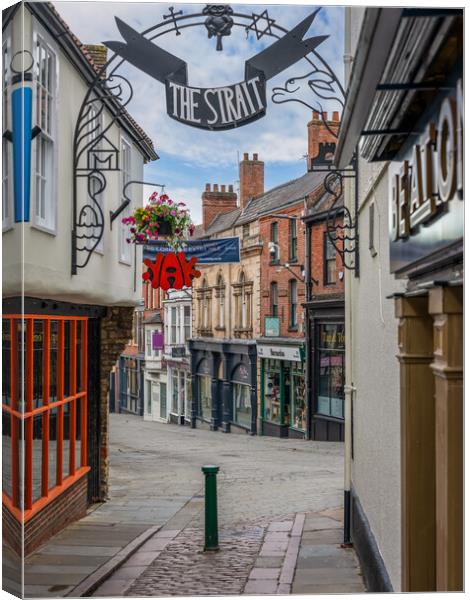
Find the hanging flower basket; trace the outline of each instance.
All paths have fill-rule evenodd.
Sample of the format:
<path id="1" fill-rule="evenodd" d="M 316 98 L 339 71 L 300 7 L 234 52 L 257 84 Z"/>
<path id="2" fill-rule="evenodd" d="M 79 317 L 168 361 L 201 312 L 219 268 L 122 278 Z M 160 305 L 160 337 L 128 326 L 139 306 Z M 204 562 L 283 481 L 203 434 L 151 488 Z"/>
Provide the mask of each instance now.
<path id="1" fill-rule="evenodd" d="M 132 237 L 127 238 L 128 243 L 144 244 L 154 240 L 164 239 L 168 244 L 174 248 L 180 247 L 184 241 L 193 235 L 195 227 L 191 220 L 189 212 L 184 202 L 176 203 L 165 194 L 159 195 L 155 192 L 150 196 L 148 204 L 144 207 L 137 208 L 131 216 L 123 218 L 122 222 L 131 226 L 129 230 Z"/>

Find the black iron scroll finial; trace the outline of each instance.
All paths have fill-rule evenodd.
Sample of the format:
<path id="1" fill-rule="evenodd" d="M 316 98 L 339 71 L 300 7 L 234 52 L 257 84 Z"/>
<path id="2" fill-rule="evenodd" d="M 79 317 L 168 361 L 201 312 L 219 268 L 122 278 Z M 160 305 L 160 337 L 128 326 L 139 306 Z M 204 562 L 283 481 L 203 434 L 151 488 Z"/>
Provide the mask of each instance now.
<path id="1" fill-rule="evenodd" d="M 208 33 L 208 37 L 211 38 L 216 35 L 217 39 L 216 51 L 223 51 L 222 41 L 222 37 L 231 35 L 231 30 L 234 24 L 234 21 L 231 15 L 233 15 L 233 9 L 228 5 L 206 5 L 203 11 L 203 15 L 208 15 L 205 23 Z"/>
<path id="2" fill-rule="evenodd" d="M 174 6 L 170 6 L 172 7 L 169 7 L 170 14 L 168 15 L 163 15 L 164 20 L 165 19 L 172 19 L 172 21 L 174 25 L 174 29 L 177 36 L 181 35 L 176 19 L 177 16 L 182 15 L 183 15 L 183 11 L 181 10 L 177 12 L 175 12 Z"/>

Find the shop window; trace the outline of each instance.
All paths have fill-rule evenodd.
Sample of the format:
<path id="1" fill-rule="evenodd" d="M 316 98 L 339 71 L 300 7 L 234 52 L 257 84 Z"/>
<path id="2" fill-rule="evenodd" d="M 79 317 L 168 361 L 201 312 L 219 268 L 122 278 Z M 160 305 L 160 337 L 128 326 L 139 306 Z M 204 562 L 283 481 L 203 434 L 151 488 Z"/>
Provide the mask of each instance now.
<path id="1" fill-rule="evenodd" d="M 277 282 L 271 282 L 270 287 L 270 302 L 271 316 L 273 317 L 277 317 L 278 315 L 278 286 Z"/>
<path id="2" fill-rule="evenodd" d="M 171 400 L 171 412 L 178 415 L 178 403 L 179 391 L 178 386 L 179 382 L 178 375 L 178 371 L 171 369 L 170 372 L 171 389 L 172 393 Z"/>
<path id="3" fill-rule="evenodd" d="M 55 52 L 40 34 L 36 34 L 36 38 L 34 50 L 34 84 L 35 102 L 33 114 L 33 126 L 38 126 L 41 130 L 34 142 L 33 171 L 34 223 L 51 232 L 55 232 L 56 222 L 56 192 L 55 185 L 56 167 L 55 163 L 56 141 L 56 120 L 57 60 Z"/>
<path id="4" fill-rule="evenodd" d="M 336 284 L 336 250 L 326 231 L 324 234 L 324 284 L 327 285 Z"/>
<path id="5" fill-rule="evenodd" d="M 297 316 L 297 280 L 293 279 L 289 281 L 289 327 L 292 329 L 296 329 L 298 325 Z"/>
<path id="6" fill-rule="evenodd" d="M 234 408 L 233 412 L 234 418 L 234 422 L 248 428 L 251 426 L 251 408 L 250 387 L 251 386 L 239 383 L 233 383 L 233 396 Z"/>
<path id="7" fill-rule="evenodd" d="M 160 418 L 165 419 L 166 419 L 167 415 L 167 387 L 166 383 L 160 383 Z"/>
<path id="8" fill-rule="evenodd" d="M 296 219 L 292 218 L 289 221 L 289 259 L 292 263 L 297 261 L 297 249 L 298 245 L 297 230 L 297 223 Z"/>
<path id="9" fill-rule="evenodd" d="M 180 401 L 180 405 L 178 409 L 178 414 L 181 414 L 182 411 L 184 411 L 185 403 L 185 393 L 186 389 L 185 384 L 185 374 L 182 370 L 179 373 L 179 389 Z"/>
<path id="10" fill-rule="evenodd" d="M 185 403 L 184 409 L 185 413 L 185 417 L 189 420 L 191 417 L 192 389 L 191 378 L 190 376 L 186 376 L 186 380 Z"/>
<path id="11" fill-rule="evenodd" d="M 280 259 L 279 244 L 279 226 L 278 222 L 271 222 L 271 235 L 272 249 L 274 249 L 270 253 L 271 263 L 278 263 Z"/>
<path id="12" fill-rule="evenodd" d="M 3 446 L 3 498 L 6 505 L 19 520 L 27 519 L 45 504 L 87 471 L 87 318 L 53 317 L 27 315 L 23 318 L 17 315 L 4 317 L 2 343 L 3 373 L 2 396 Z M 21 398 L 21 388 L 23 357 L 25 377 L 24 402 Z"/>
<path id="13" fill-rule="evenodd" d="M 292 396 L 291 423 L 292 427 L 305 431 L 307 428 L 307 412 L 306 399 L 305 376 L 303 364 L 299 362 L 294 362 L 292 365 Z"/>
<path id="14" fill-rule="evenodd" d="M 206 375 L 198 375 L 198 412 L 199 416 L 208 421 L 211 419 L 211 378 Z"/>
<path id="15" fill-rule="evenodd" d="M 317 386 L 316 413 L 343 419 L 344 416 L 344 324 L 332 324 L 319 324 L 317 327 L 317 348 L 316 355 Z"/>
<path id="16" fill-rule="evenodd" d="M 265 420 L 277 423 L 281 423 L 281 362 L 276 360 L 267 360 L 263 362 L 265 367 L 264 376 L 265 381 L 264 386 L 264 416 Z"/>

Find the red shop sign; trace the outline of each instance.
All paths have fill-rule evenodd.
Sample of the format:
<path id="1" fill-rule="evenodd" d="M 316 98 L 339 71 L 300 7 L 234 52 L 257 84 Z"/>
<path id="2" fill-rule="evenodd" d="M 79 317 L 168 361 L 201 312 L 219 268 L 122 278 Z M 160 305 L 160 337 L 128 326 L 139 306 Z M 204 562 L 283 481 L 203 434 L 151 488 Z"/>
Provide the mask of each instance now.
<path id="1" fill-rule="evenodd" d="M 187 261 L 184 252 L 172 253 L 157 253 L 154 262 L 149 259 L 145 259 L 144 264 L 149 268 L 142 276 L 143 281 L 151 281 L 151 288 L 161 288 L 165 290 L 172 289 L 181 289 L 185 286 L 192 287 L 192 279 L 200 277 L 201 272 L 194 268 L 198 258 L 194 257 Z"/>

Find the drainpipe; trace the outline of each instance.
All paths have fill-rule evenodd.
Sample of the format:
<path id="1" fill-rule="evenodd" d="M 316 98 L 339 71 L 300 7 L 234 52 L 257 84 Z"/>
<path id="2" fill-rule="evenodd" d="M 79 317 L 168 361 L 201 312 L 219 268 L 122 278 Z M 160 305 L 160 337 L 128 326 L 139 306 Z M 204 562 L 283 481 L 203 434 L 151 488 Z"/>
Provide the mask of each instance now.
<path id="1" fill-rule="evenodd" d="M 352 542 L 351 537 L 351 478 L 352 444 L 352 401 L 355 390 L 352 380 L 353 367 L 352 362 L 352 281 L 354 272 L 348 269 L 344 269 L 345 273 L 345 378 L 344 393 L 345 397 L 344 412 L 344 535 L 343 542 L 345 546 L 350 546 Z M 352 11 L 351 7 L 345 7 L 345 52 L 344 56 L 345 74 L 345 81 L 348 82 L 351 69 L 351 55 L 352 51 L 351 34 L 351 23 Z M 352 195 L 356 189 L 349 179 L 345 181 L 344 195 L 344 204 L 352 210 Z"/>

